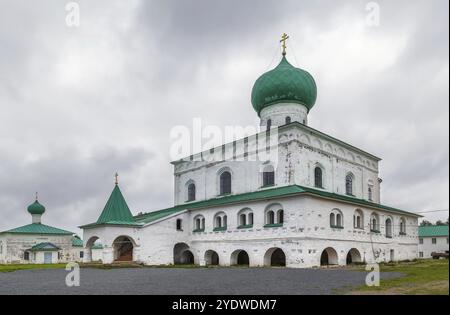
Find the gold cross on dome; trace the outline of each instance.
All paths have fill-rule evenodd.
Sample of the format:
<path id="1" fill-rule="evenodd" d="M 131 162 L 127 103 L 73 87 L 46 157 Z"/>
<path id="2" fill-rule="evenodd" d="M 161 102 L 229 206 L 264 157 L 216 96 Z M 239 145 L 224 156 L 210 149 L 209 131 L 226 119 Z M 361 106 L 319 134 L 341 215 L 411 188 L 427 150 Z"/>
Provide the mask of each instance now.
<path id="1" fill-rule="evenodd" d="M 284 57 L 286 55 L 286 51 L 287 45 L 286 47 L 286 42 L 289 38 L 289 36 L 285 33 L 283 33 L 282 38 L 280 41 L 280 43 L 282 43 L 283 52 L 282 53 Z"/>
<path id="2" fill-rule="evenodd" d="M 118 185 L 118 176 L 119 176 L 117 172 L 115 174 L 115 184 Z"/>

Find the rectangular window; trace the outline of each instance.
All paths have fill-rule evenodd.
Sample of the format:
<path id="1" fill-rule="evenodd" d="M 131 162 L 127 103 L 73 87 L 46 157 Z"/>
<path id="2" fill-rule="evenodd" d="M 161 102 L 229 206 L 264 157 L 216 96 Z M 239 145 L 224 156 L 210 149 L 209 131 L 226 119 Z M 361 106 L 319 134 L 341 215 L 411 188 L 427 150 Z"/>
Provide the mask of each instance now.
<path id="1" fill-rule="evenodd" d="M 82 251 L 80 251 L 79 255 L 81 259 L 84 258 L 84 252 Z"/>
<path id="2" fill-rule="evenodd" d="M 177 219 L 176 224 L 176 229 L 179 231 L 183 230 L 182 229 L 182 221 L 181 219 Z"/>
<path id="3" fill-rule="evenodd" d="M 29 259 L 29 252 L 25 252 L 24 255 L 24 260 L 28 261 Z"/>
<path id="4" fill-rule="evenodd" d="M 424 242 L 423 238 L 420 238 L 419 241 L 420 244 L 424 244 Z"/>
<path id="5" fill-rule="evenodd" d="M 272 186 L 274 185 L 275 181 L 274 175 L 275 176 L 274 172 L 270 171 L 267 172 L 263 172 L 263 187 Z"/>
<path id="6" fill-rule="evenodd" d="M 437 239 L 436 238 L 432 238 L 432 244 L 435 244 L 433 245 L 437 244 Z"/>
<path id="7" fill-rule="evenodd" d="M 419 252 L 419 257 L 422 258 L 424 257 L 424 253 L 423 252 Z"/>

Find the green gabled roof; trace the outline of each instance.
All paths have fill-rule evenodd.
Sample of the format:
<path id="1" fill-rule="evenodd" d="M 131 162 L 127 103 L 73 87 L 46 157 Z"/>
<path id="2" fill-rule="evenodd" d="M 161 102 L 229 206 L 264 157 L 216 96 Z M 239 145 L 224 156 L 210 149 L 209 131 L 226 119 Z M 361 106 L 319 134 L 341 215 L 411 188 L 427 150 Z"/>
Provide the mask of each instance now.
<path id="1" fill-rule="evenodd" d="M 144 224 L 150 223 L 166 217 L 177 213 L 183 211 L 187 210 L 187 209 L 186 205 L 179 205 L 181 206 L 177 206 L 170 208 L 166 209 L 152 212 L 144 214 L 139 215 L 134 218 L 137 223 Z"/>
<path id="2" fill-rule="evenodd" d="M 44 243 L 40 243 L 34 246 L 30 249 L 27 251 L 32 251 L 36 252 L 41 251 L 58 251 L 61 249 L 55 245 L 51 243 L 46 242 Z"/>
<path id="3" fill-rule="evenodd" d="M 49 226 L 46 225 L 33 223 L 25 226 L 20 227 L 10 230 L 2 232 L 2 233 L 19 234 L 38 234 L 63 235 L 72 235 L 75 233 L 68 231 Z"/>
<path id="4" fill-rule="evenodd" d="M 187 210 L 192 210 L 210 207 L 221 206 L 236 203 L 241 203 L 280 197 L 286 197 L 305 194 L 355 204 L 360 206 L 369 207 L 374 209 L 383 210 L 396 213 L 421 217 L 420 215 L 391 207 L 348 196 L 328 192 L 306 187 L 295 185 L 291 185 L 262 190 L 248 193 L 218 197 L 207 200 L 178 205 L 174 207 L 161 210 L 138 215 L 132 218 L 131 221 L 108 221 L 100 223 L 99 222 L 79 227 L 82 228 L 91 228 L 100 225 L 108 225 L 133 226 L 140 227 L 144 225 Z"/>
<path id="5" fill-rule="evenodd" d="M 444 236 L 448 236 L 449 234 L 449 226 L 447 225 L 437 226 L 439 225 L 433 225 L 431 226 L 419 226 L 419 237 L 431 237 Z"/>
<path id="6" fill-rule="evenodd" d="M 72 246 L 75 247 L 83 247 L 83 241 L 77 236 L 76 236 L 72 238 Z"/>
<path id="7" fill-rule="evenodd" d="M 255 192 L 246 193 L 237 195 L 232 195 L 210 199 L 208 200 L 179 205 L 171 208 L 139 215 L 134 218 L 136 222 L 146 224 L 185 210 L 193 210 L 203 208 L 226 205 L 236 203 L 248 202 L 258 200 L 280 197 L 285 197 L 302 194 L 308 194 L 329 199 L 338 200 L 376 209 L 420 217 L 420 215 L 391 207 L 348 196 L 327 192 L 311 188 L 295 185 L 286 186 L 262 190 Z"/>
<path id="8" fill-rule="evenodd" d="M 107 224 L 111 222 L 117 222 L 117 224 L 128 223 L 134 223 L 133 216 L 120 190 L 118 185 L 116 184 L 109 199 L 106 204 L 103 211 L 97 221 L 97 224 Z"/>

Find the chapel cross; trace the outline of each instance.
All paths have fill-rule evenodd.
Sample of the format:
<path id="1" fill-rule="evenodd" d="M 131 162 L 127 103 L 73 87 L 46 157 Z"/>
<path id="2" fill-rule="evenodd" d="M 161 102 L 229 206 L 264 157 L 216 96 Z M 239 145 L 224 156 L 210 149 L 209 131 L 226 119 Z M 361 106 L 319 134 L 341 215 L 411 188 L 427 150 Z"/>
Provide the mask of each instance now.
<path id="1" fill-rule="evenodd" d="M 282 38 L 280 41 L 281 44 L 282 42 L 283 53 L 282 51 L 283 56 L 286 56 L 286 51 L 287 45 L 286 47 L 286 42 L 289 38 L 289 36 L 285 33 L 283 33 Z"/>

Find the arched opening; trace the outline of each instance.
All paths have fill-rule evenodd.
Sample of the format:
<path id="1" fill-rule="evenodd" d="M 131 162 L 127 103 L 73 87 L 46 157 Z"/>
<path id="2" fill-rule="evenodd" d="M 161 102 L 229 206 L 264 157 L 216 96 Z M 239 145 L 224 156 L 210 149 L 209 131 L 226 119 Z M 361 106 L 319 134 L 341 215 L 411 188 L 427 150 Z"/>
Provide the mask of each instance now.
<path id="1" fill-rule="evenodd" d="M 176 222 L 176 227 L 177 231 L 182 231 L 183 229 L 182 223 L 182 219 L 177 219 Z"/>
<path id="2" fill-rule="evenodd" d="M 402 217 L 400 220 L 400 235 L 406 235 L 406 219 Z"/>
<path id="3" fill-rule="evenodd" d="M 371 232 L 380 233 L 379 215 L 376 213 L 372 213 L 370 220 L 370 226 Z"/>
<path id="4" fill-rule="evenodd" d="M 275 183 L 275 172 L 273 166 L 270 165 L 270 166 L 265 167 L 263 173 L 263 187 L 273 186 Z"/>
<path id="5" fill-rule="evenodd" d="M 232 190 L 231 189 L 231 173 L 227 171 L 224 171 L 220 176 L 220 195 L 224 195 L 231 194 Z"/>
<path id="6" fill-rule="evenodd" d="M 338 265 L 338 256 L 337 251 L 330 247 L 324 250 L 321 255 L 320 262 L 321 266 Z"/>
<path id="7" fill-rule="evenodd" d="M 253 225 L 253 213 L 251 212 L 249 213 L 248 214 L 248 223 L 249 225 Z"/>
<path id="8" fill-rule="evenodd" d="M 362 262 L 361 254 L 360 253 L 357 249 L 353 248 L 348 252 L 346 259 L 346 264 L 349 265 Z"/>
<path id="9" fill-rule="evenodd" d="M 221 216 L 217 216 L 216 218 L 215 227 L 218 228 L 222 227 L 222 218 Z"/>
<path id="10" fill-rule="evenodd" d="M 364 220 L 363 213 L 360 209 L 356 209 L 354 215 L 354 228 L 359 229 L 364 229 Z"/>
<path id="11" fill-rule="evenodd" d="M 206 265 L 211 265 L 215 266 L 219 265 L 219 257 L 218 253 L 212 250 L 208 250 L 207 252 L 206 250 L 205 257 Z"/>
<path id="12" fill-rule="evenodd" d="M 388 238 L 391 238 L 392 236 L 392 220 L 389 218 L 387 218 L 385 222 L 385 227 L 386 231 L 384 232 L 386 232 L 385 236 Z"/>
<path id="13" fill-rule="evenodd" d="M 205 218 L 201 215 L 197 215 L 194 219 L 194 223 L 193 221 L 194 227 L 194 232 L 201 232 L 205 230 Z"/>
<path id="14" fill-rule="evenodd" d="M 315 187 L 318 188 L 323 188 L 323 180 L 322 173 L 323 173 L 321 168 L 320 167 L 316 167 L 314 171 L 314 179 Z"/>
<path id="15" fill-rule="evenodd" d="M 280 209 L 279 211 L 278 209 L 277 216 L 277 223 L 279 224 L 283 224 L 284 222 L 284 210 Z"/>
<path id="16" fill-rule="evenodd" d="M 341 227 L 342 227 L 342 215 L 339 213 L 337 213 L 336 218 L 336 226 Z"/>
<path id="17" fill-rule="evenodd" d="M 188 186 L 187 196 L 188 194 L 187 200 L 188 202 L 195 201 L 196 199 L 196 187 L 194 183 L 190 183 Z"/>
<path id="18" fill-rule="evenodd" d="M 288 116 L 285 118 L 285 123 L 288 124 L 290 124 L 292 122 L 292 118 Z"/>
<path id="19" fill-rule="evenodd" d="M 252 224 L 253 226 L 253 214 L 251 209 L 247 208 L 245 208 L 238 212 L 238 221 L 237 223 L 239 228 L 246 228 L 251 227 Z"/>
<path id="20" fill-rule="evenodd" d="M 275 222 L 275 215 L 274 211 L 268 211 L 267 214 L 266 224 L 274 224 Z"/>
<path id="21" fill-rule="evenodd" d="M 250 262 L 248 253 L 246 251 L 242 250 L 237 250 L 233 252 L 231 256 L 231 265 L 248 266 L 249 266 Z"/>
<path id="22" fill-rule="evenodd" d="M 102 255 L 100 255 L 100 250 L 96 250 L 96 248 L 100 248 L 101 241 L 100 241 L 99 237 L 95 236 L 92 236 L 86 243 L 85 249 L 84 252 L 84 256 L 83 261 L 86 262 L 101 261 L 102 259 Z"/>
<path id="23" fill-rule="evenodd" d="M 134 243 L 130 237 L 124 236 L 120 236 L 113 242 L 114 256 L 114 260 L 119 262 L 124 261 L 133 261 L 133 257 Z"/>
<path id="24" fill-rule="evenodd" d="M 353 196 L 353 182 L 354 178 L 353 174 L 349 173 L 346 177 L 346 194 L 352 196 Z"/>
<path id="25" fill-rule="evenodd" d="M 174 246 L 174 264 L 177 265 L 193 265 L 194 263 L 194 256 L 190 249 L 188 245 L 184 243 L 179 243 Z"/>
<path id="26" fill-rule="evenodd" d="M 264 264 L 265 266 L 284 267 L 286 266 L 286 256 L 283 250 L 279 248 L 270 248 L 266 253 L 264 257 Z"/>

